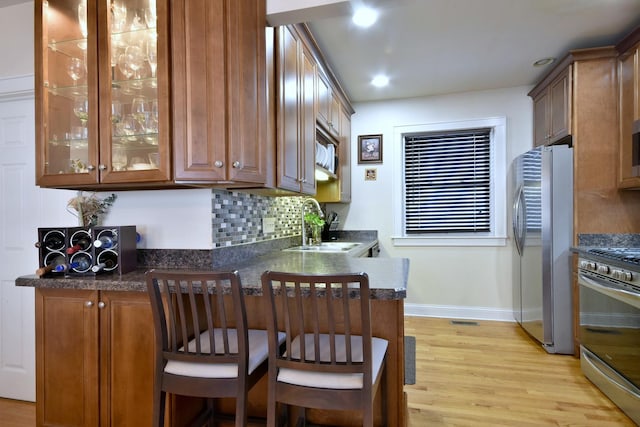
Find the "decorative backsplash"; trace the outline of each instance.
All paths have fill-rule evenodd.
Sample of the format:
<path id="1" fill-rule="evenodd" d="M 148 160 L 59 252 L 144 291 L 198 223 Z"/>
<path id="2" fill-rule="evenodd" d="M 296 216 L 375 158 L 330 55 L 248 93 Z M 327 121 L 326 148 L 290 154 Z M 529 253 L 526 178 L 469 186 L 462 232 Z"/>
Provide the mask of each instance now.
<path id="1" fill-rule="evenodd" d="M 212 236 L 213 248 L 217 248 L 262 241 L 292 236 L 300 234 L 300 206 L 304 197 L 271 197 L 231 191 L 212 189 Z M 275 218 L 275 232 L 266 234 L 262 232 L 262 218 Z"/>

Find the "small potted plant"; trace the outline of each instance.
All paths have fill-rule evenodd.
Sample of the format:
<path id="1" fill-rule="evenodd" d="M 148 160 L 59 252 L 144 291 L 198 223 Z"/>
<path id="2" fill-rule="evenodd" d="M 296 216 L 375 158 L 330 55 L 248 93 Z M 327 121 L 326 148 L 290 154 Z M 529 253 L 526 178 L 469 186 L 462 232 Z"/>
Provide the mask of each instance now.
<path id="1" fill-rule="evenodd" d="M 316 213 L 306 213 L 304 216 L 305 223 L 309 225 L 311 232 L 312 238 L 311 236 L 310 244 L 321 244 L 321 235 L 323 228 L 325 224 L 325 220 Z"/>

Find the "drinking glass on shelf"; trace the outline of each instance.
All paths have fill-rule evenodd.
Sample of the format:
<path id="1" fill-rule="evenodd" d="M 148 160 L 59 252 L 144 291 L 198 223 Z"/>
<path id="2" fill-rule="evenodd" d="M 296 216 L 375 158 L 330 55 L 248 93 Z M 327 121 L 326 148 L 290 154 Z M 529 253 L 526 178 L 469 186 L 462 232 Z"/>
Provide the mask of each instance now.
<path id="1" fill-rule="evenodd" d="M 155 0 L 149 0 L 149 7 L 145 9 L 144 17 L 148 28 L 151 29 L 156 28 L 157 24 L 156 4 Z"/>
<path id="2" fill-rule="evenodd" d="M 81 0 L 79 5 L 77 9 L 79 26 L 81 31 L 82 37 L 86 39 L 88 34 L 87 19 L 87 7 L 86 0 Z"/>
<path id="3" fill-rule="evenodd" d="M 150 66 L 152 78 L 156 78 L 157 58 L 157 34 L 153 33 L 147 40 L 146 44 L 146 48 L 147 60 Z"/>
<path id="4" fill-rule="evenodd" d="M 125 147 L 120 146 L 114 146 L 112 154 L 112 167 L 114 171 L 121 171 L 126 170 L 126 166 L 128 162 L 128 160 Z"/>
<path id="5" fill-rule="evenodd" d="M 115 1 L 111 3 L 111 12 L 112 16 L 111 23 L 111 33 L 120 33 L 124 31 L 126 25 L 127 13 L 127 8 L 121 2 Z"/>
<path id="6" fill-rule="evenodd" d="M 123 108 L 121 102 L 117 100 L 113 100 L 111 106 L 111 120 L 113 124 L 117 124 L 118 123 L 122 120 L 123 114 Z"/>
<path id="7" fill-rule="evenodd" d="M 88 99 L 85 97 L 79 97 L 75 99 L 73 109 L 74 113 L 80 120 L 83 127 L 86 127 L 88 119 L 89 112 Z"/>
<path id="8" fill-rule="evenodd" d="M 147 108 L 146 101 L 143 97 L 137 97 L 132 100 L 131 108 L 131 112 L 132 116 L 136 119 L 143 127 L 147 117 L 150 113 Z"/>
<path id="9" fill-rule="evenodd" d="M 67 73 L 73 81 L 73 85 L 75 86 L 77 85 L 77 81 L 81 79 L 86 75 L 86 71 L 84 63 L 82 59 L 75 57 L 70 57 L 67 61 Z"/>
<path id="10" fill-rule="evenodd" d="M 127 80 L 131 78 L 134 74 L 133 70 L 131 68 L 126 55 L 123 53 L 118 56 L 118 60 L 117 62 L 118 68 L 124 77 Z"/>

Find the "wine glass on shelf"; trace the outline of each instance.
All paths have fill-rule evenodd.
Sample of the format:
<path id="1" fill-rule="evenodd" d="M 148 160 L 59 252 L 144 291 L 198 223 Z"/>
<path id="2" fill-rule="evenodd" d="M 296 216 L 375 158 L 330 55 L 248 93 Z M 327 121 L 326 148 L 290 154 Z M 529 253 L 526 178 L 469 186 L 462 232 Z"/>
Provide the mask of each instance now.
<path id="1" fill-rule="evenodd" d="M 127 8 L 120 2 L 114 1 L 111 5 L 111 32 L 116 34 L 124 31 L 126 25 L 127 13 Z"/>
<path id="2" fill-rule="evenodd" d="M 77 81 L 85 77 L 86 73 L 84 62 L 82 59 L 75 57 L 70 57 L 67 61 L 67 65 L 66 69 L 69 76 L 73 81 L 73 87 L 77 86 Z M 80 93 L 76 90 L 74 90 L 74 94 Z"/>
<path id="3" fill-rule="evenodd" d="M 145 99 L 141 97 L 137 97 L 132 100 L 131 109 L 131 113 L 138 123 L 143 127 L 150 112 L 148 110 Z"/>
<path id="4" fill-rule="evenodd" d="M 88 121 L 89 113 L 88 99 L 85 97 L 79 97 L 75 99 L 73 109 L 74 113 L 79 119 L 83 127 L 86 127 Z"/>
<path id="5" fill-rule="evenodd" d="M 147 60 L 150 66 L 152 78 L 156 78 L 157 58 L 157 34 L 153 33 L 147 40 L 146 44 L 146 48 Z"/>
<path id="6" fill-rule="evenodd" d="M 144 15 L 146 24 L 149 29 L 154 29 L 157 25 L 156 2 L 155 0 L 149 0 L 149 7 L 145 9 L 145 11 Z"/>
<path id="7" fill-rule="evenodd" d="M 121 122 L 123 115 L 123 108 L 121 102 L 117 100 L 113 100 L 111 106 L 111 120 L 113 124 L 117 124 Z"/>
<path id="8" fill-rule="evenodd" d="M 112 167 L 114 171 L 122 171 L 126 170 L 126 166 L 128 162 L 127 154 L 126 153 L 126 149 L 122 146 L 114 146 L 112 154 Z"/>
<path id="9" fill-rule="evenodd" d="M 86 0 L 81 0 L 78 6 L 77 10 L 79 27 L 83 38 L 86 39 L 88 34 L 87 19 L 87 7 Z"/>

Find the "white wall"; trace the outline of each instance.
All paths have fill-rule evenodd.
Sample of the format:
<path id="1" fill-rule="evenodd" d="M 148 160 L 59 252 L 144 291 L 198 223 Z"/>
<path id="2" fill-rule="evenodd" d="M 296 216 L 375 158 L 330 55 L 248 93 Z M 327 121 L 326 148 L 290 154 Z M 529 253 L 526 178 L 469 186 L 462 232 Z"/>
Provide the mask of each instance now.
<path id="1" fill-rule="evenodd" d="M 532 147 L 532 103 L 527 96 L 528 86 L 507 89 L 422 98 L 356 104 L 352 124 L 352 201 L 350 205 L 330 207 L 341 213 L 344 229 L 378 229 L 383 256 L 410 258 L 410 272 L 406 312 L 417 314 L 511 320 L 512 299 L 511 282 L 512 247 L 510 238 L 505 247 L 393 247 L 392 240 L 395 208 L 391 203 L 391 195 L 402 189 L 394 187 L 393 175 L 401 173 L 400 155 L 394 157 L 394 149 L 398 148 L 399 141 L 393 141 L 395 126 L 415 125 L 503 116 L 507 118 L 507 171 L 513 158 Z M 357 136 L 365 134 L 383 134 L 383 164 L 357 165 Z M 377 168 L 377 181 L 364 181 L 365 168 Z"/>
<path id="2" fill-rule="evenodd" d="M 140 247 L 163 249 L 211 249 L 211 191 L 207 189 L 190 190 L 118 192 L 118 198 L 105 221 L 105 225 L 136 225 L 143 236 Z M 0 58 L 0 80 L 4 83 L 3 90 L 12 91 L 6 84 L 14 77 L 34 74 L 33 22 L 34 8 L 33 1 L 8 7 L 0 8 Z M 67 226 L 78 224 L 72 215 L 66 212 L 66 202 L 76 194 L 70 191 L 50 189 L 43 191 L 48 204 L 50 222 L 40 224 L 41 227 L 54 226 Z M 36 230 L 33 230 L 34 239 L 37 238 Z"/>

